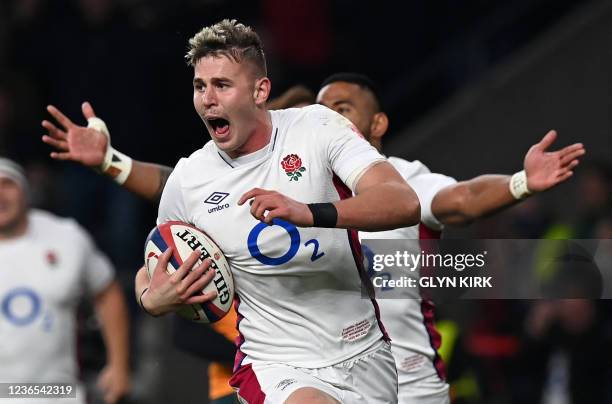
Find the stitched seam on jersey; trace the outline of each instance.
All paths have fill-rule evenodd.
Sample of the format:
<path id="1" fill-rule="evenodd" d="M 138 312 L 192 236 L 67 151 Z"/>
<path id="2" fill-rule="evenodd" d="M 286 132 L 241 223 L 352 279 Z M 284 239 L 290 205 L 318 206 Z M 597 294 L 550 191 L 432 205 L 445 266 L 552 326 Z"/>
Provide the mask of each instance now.
<path id="1" fill-rule="evenodd" d="M 219 157 L 228 165 L 232 168 L 236 168 L 234 166 L 224 159 L 225 158 L 221 155 L 222 154 L 218 152 Z"/>
<path id="2" fill-rule="evenodd" d="M 273 142 L 271 151 L 274 151 L 275 146 L 277 138 L 278 132 L 278 128 L 276 128 L 275 133 L 274 139 Z"/>

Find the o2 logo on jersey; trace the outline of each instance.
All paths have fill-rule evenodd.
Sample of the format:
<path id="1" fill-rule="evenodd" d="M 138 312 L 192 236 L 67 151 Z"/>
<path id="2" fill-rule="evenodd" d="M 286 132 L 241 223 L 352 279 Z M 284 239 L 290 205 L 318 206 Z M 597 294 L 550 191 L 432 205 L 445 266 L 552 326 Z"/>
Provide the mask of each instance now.
<path id="1" fill-rule="evenodd" d="M 12 289 L 3 297 L 1 304 L 1 309 L 4 316 L 10 323 L 20 327 L 29 325 L 40 315 L 41 309 L 41 300 L 38 294 L 30 288 L 22 287 L 20 288 Z"/>
<path id="2" fill-rule="evenodd" d="M 267 256 L 260 251 L 258 243 L 258 238 L 263 230 L 270 227 L 267 223 L 259 222 L 250 232 L 248 236 L 247 243 L 249 251 L 252 257 L 256 259 L 264 265 L 275 266 L 283 265 L 296 256 L 301 244 L 301 238 L 298 230 L 296 226 L 281 219 L 272 219 L 273 225 L 282 227 L 288 234 L 290 238 L 290 243 L 289 248 L 285 254 L 279 257 L 271 257 Z M 312 263 L 325 255 L 325 253 L 319 250 L 319 241 L 315 239 L 310 239 L 304 243 L 304 247 L 313 246 L 313 252 L 311 258 Z"/>

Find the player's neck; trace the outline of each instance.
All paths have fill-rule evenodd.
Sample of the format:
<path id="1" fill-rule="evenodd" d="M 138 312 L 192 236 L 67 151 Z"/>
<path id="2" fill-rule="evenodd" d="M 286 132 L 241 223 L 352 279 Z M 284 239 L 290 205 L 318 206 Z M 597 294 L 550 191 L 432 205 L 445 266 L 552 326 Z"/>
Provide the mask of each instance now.
<path id="1" fill-rule="evenodd" d="M 369 137 L 371 138 L 367 139 L 370 144 L 375 148 L 376 148 L 378 152 L 382 154 L 382 143 L 380 138 Z"/>
<path id="2" fill-rule="evenodd" d="M 24 235 L 27 231 L 28 223 L 27 216 L 25 216 L 17 220 L 16 222 L 7 224 L 6 226 L 0 228 L 0 240 L 9 240 L 18 238 Z"/>
<path id="3" fill-rule="evenodd" d="M 250 134 L 247 141 L 239 148 L 231 152 L 227 153 L 229 157 L 233 159 L 253 153 L 257 152 L 267 146 L 270 142 L 272 131 L 272 126 L 271 115 L 266 109 L 262 109 L 256 116 L 254 124 L 254 128 Z"/>

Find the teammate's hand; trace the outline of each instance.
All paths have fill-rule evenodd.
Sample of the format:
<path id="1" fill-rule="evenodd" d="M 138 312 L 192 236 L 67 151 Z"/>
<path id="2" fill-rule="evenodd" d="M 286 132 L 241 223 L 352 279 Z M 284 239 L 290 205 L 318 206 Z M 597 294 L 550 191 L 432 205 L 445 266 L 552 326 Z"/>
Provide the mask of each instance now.
<path id="1" fill-rule="evenodd" d="M 159 258 L 147 290 L 142 297 L 141 301 L 146 311 L 156 316 L 176 311 L 184 305 L 202 303 L 213 300 L 217 295 L 216 291 L 204 294 L 198 294 L 207 285 L 211 282 L 215 275 L 215 270 L 209 270 L 211 259 L 206 259 L 197 268 L 196 265 L 201 253 L 194 251 L 172 275 L 167 274 L 166 269 L 172 255 L 172 251 L 170 247 Z"/>
<path id="2" fill-rule="evenodd" d="M 566 180 L 573 175 L 573 170 L 579 163 L 579 158 L 585 154 L 585 150 L 582 143 L 576 143 L 554 152 L 548 152 L 547 150 L 555 140 L 557 136 L 557 131 L 551 130 L 545 135 L 541 141 L 530 148 L 524 159 L 524 167 L 527 177 L 527 185 L 530 191 L 537 192 L 546 190 Z"/>
<path id="3" fill-rule="evenodd" d="M 124 396 L 128 394 L 130 389 L 130 377 L 129 370 L 122 366 L 107 364 L 101 372 L 98 378 L 97 383 L 98 388 L 103 392 L 105 404 L 115 404 Z"/>
<path id="4" fill-rule="evenodd" d="M 50 105 L 46 109 L 57 121 L 61 125 L 62 129 L 55 126 L 52 122 L 45 120 L 42 121 L 42 125 L 48 132 L 47 136 L 43 134 L 42 141 L 57 149 L 50 154 L 51 158 L 58 160 L 68 160 L 78 162 L 89 167 L 96 168 L 102 165 L 108 145 L 109 141 L 107 136 L 101 132 L 95 129 L 77 125 L 73 122 L 54 106 Z M 83 116 L 87 119 L 95 117 L 95 113 L 92 107 L 88 102 L 83 102 L 82 107 Z"/>
<path id="5" fill-rule="evenodd" d="M 274 218 L 283 219 L 297 226 L 304 227 L 309 227 L 313 225 L 313 218 L 312 213 L 306 204 L 298 202 L 286 196 L 275 191 L 266 190 L 258 188 L 255 188 L 242 195 L 237 205 L 241 205 L 252 198 L 250 211 L 254 218 L 271 225 Z M 265 214 L 266 210 L 269 213 Z"/>

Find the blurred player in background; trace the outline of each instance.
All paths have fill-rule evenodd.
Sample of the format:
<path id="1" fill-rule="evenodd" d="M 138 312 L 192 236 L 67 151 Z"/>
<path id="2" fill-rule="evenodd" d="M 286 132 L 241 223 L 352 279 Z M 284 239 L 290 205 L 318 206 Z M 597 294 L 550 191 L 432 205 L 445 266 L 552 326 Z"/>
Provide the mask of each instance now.
<path id="1" fill-rule="evenodd" d="M 114 270 L 106 257 L 98 251 L 87 233 L 72 220 L 59 218 L 49 213 L 29 208 L 28 183 L 20 166 L 8 159 L 0 158 L 0 331 L 0 383 L 78 383 L 76 327 L 76 308 L 81 297 L 92 297 L 100 321 L 107 352 L 107 365 L 99 376 L 98 386 L 103 391 L 105 403 L 114 403 L 129 392 L 130 383 L 127 310 L 121 288 L 114 279 Z M 78 384 L 76 401 L 70 398 L 70 402 L 85 403 L 85 394 Z M 35 402 L 47 402 L 36 398 Z"/>
<path id="2" fill-rule="evenodd" d="M 418 195 L 421 205 L 421 223 L 417 226 L 381 232 L 360 232 L 360 239 L 419 239 L 438 238 L 444 225 L 462 225 L 512 205 L 533 192 L 545 191 L 570 177 L 574 168 L 585 151 L 581 144 L 573 144 L 553 153 L 547 151 L 557 136 L 552 130 L 537 144 L 530 149 L 524 160 L 524 171 L 513 176 L 497 175 L 483 175 L 467 181 L 457 182 L 453 178 L 433 173 L 419 161 L 410 162 L 396 157 L 389 157 L 388 161 L 402 174 Z M 402 299 L 385 299 L 383 290 L 378 296 L 382 317 L 392 339 L 392 347 L 398 371 L 400 403 L 417 403 L 428 404 L 448 402 L 448 387 L 446 383 L 444 366 L 438 355 L 441 339 L 434 326 L 434 303 L 418 296 Z M 388 116 L 382 111 L 375 84 L 366 76 L 355 73 L 338 73 L 324 80 L 316 100 L 348 118 L 371 144 L 382 152 L 382 139 L 388 128 Z M 407 287 L 406 291 L 417 291 Z"/>
<path id="3" fill-rule="evenodd" d="M 314 104 L 316 101 L 316 95 L 308 88 L 302 85 L 296 85 L 291 87 L 279 96 L 268 103 L 268 109 L 273 110 L 291 108 L 298 108 Z"/>
<path id="4" fill-rule="evenodd" d="M 52 157 L 98 166 L 129 189 L 152 199 L 163 190 L 158 221 L 177 220 L 189 222 L 208 231 L 229 259 L 237 285 L 240 343 L 232 382 L 242 400 L 252 403 L 263 402 L 397 402 L 397 375 L 375 301 L 361 298 L 361 288 L 371 286 L 363 269 L 356 231 L 339 229 L 384 230 L 418 223 L 419 202 L 411 188 L 372 146 L 355 135 L 348 120 L 322 106 L 270 112 L 265 108 L 270 89 L 260 40 L 250 28 L 227 20 L 202 30 L 190 42 L 189 62 L 194 66 L 194 105 L 213 139 L 188 159 L 181 160 L 166 183 L 168 170 L 154 165 L 136 162 L 108 146 L 108 138 L 99 134 L 107 130 L 84 110 L 86 116 L 100 131 L 79 127 L 54 108 L 48 109 L 63 127 L 62 131 L 49 122 L 44 123 L 50 134 L 44 140 L 61 150 Z M 205 263 L 187 274 L 198 258 L 194 253 L 171 278 L 164 272 L 170 253 L 163 254 L 150 283 L 143 268 L 136 277 L 137 291 L 146 310 L 157 315 L 176 310 L 180 305 L 206 301 L 215 296 L 193 296 L 210 278 Z M 205 198 L 221 191 L 233 196 L 222 216 L 199 211 Z M 283 192 L 250 188 L 255 184 Z M 241 224 L 228 230 L 228 222 Z M 287 251 L 287 233 L 292 241 Z M 266 229 L 266 237 L 257 238 Z"/>
<path id="5" fill-rule="evenodd" d="M 230 404 L 236 402 L 236 394 L 229 384 L 233 371 L 233 364 L 236 353 L 234 342 L 239 335 L 236 328 L 237 318 L 236 310 L 232 308 L 222 319 L 210 325 L 190 322 L 178 316 L 173 319 L 172 339 L 175 346 L 188 353 L 209 361 L 208 372 L 208 394 L 211 404 Z"/>

